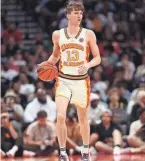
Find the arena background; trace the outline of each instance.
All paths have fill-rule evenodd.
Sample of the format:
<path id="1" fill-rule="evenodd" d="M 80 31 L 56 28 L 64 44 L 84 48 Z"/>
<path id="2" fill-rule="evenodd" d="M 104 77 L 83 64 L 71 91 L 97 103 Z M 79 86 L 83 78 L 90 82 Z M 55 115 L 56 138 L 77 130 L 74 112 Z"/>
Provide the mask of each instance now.
<path id="1" fill-rule="evenodd" d="M 37 64 L 47 60 L 51 54 L 53 45 L 51 40 L 52 32 L 61 28 L 66 27 L 67 23 L 64 9 L 67 3 L 67 0 L 1 0 L 1 114 L 8 112 L 10 116 L 9 117 L 20 136 L 24 136 L 24 133 L 28 125 L 36 119 L 36 113 L 42 109 L 47 111 L 49 121 L 55 122 L 56 118 L 56 112 L 54 98 L 54 81 L 46 83 L 39 80 L 36 74 Z M 128 135 L 130 126 L 131 123 L 139 119 L 136 106 L 139 108 L 145 108 L 145 0 L 84 0 L 85 11 L 82 26 L 91 29 L 95 32 L 97 38 L 97 42 L 100 52 L 102 60 L 100 65 L 90 70 L 89 72 L 91 79 L 91 91 L 94 95 L 92 93 L 91 101 L 95 99 L 98 101 L 97 104 L 100 108 L 107 108 L 111 110 L 113 114 L 113 121 L 120 126 L 123 135 Z M 92 122 L 96 124 L 101 120 L 97 114 L 92 118 L 92 111 L 90 111 L 89 119 L 91 127 L 91 132 L 93 132 Z M 13 108 L 8 106 L 8 98 L 13 99 L 12 104 Z M 41 99 L 41 96 L 48 99 L 47 103 Z M 34 106 L 30 110 L 26 110 L 31 106 Z M 33 104 L 36 99 L 38 103 Z M 72 116 L 68 114 L 68 118 Z M 48 107 L 42 107 L 46 105 Z"/>

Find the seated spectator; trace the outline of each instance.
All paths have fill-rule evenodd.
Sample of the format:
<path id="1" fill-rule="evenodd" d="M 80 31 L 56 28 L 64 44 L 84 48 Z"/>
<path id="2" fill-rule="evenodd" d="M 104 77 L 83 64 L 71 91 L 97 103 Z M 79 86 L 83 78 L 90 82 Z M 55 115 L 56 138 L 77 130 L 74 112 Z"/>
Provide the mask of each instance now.
<path id="1" fill-rule="evenodd" d="M 19 104 L 16 103 L 16 100 L 17 96 L 13 90 L 8 90 L 5 95 L 5 108 L 4 110 L 3 108 L 4 112 L 8 112 L 10 116 L 10 120 L 11 120 L 14 127 L 20 135 L 22 131 L 22 125 L 24 113 L 23 107 Z"/>
<path id="2" fill-rule="evenodd" d="M 7 63 L 3 64 L 2 65 L 1 72 L 1 76 L 6 79 L 10 81 L 12 81 L 14 77 L 16 77 L 18 75 L 18 71 L 17 71 L 13 69 L 9 69 L 9 67 Z"/>
<path id="3" fill-rule="evenodd" d="M 121 98 L 119 95 L 119 93 L 114 91 L 115 92 L 112 92 L 109 98 L 109 102 L 108 107 L 112 112 L 113 116 L 112 119 L 114 123 L 118 124 L 122 130 L 123 133 L 126 134 L 128 130 L 126 129 L 128 129 L 127 126 L 128 117 L 126 113 L 126 108 L 127 104 L 126 100 L 122 99 Z"/>
<path id="4" fill-rule="evenodd" d="M 139 91 L 138 94 L 138 102 L 133 106 L 132 111 L 130 117 L 130 121 L 132 122 L 138 120 L 139 116 L 138 111 L 140 109 L 145 109 L 145 91 Z"/>
<path id="5" fill-rule="evenodd" d="M 136 70 L 135 77 L 137 80 L 141 79 L 142 76 L 145 75 L 145 47 L 142 55 L 142 64 L 138 66 Z"/>
<path id="6" fill-rule="evenodd" d="M 0 154 L 2 158 L 4 157 L 8 157 L 12 158 L 13 157 L 28 156 L 32 156 L 36 155 L 34 153 L 23 149 L 23 141 L 22 136 L 21 138 L 15 130 L 10 120 L 10 117 L 8 113 L 2 113 L 0 117 L 1 121 L 1 145 Z"/>
<path id="7" fill-rule="evenodd" d="M 114 47 L 113 46 L 109 44 L 110 45 L 106 45 L 104 48 L 104 55 L 108 56 L 108 62 L 111 67 L 115 66 L 117 61 L 118 61 L 118 56 L 114 51 Z"/>
<path id="8" fill-rule="evenodd" d="M 101 114 L 107 107 L 107 105 L 101 101 L 100 100 L 100 96 L 98 94 L 92 93 L 91 92 L 90 101 L 91 101 L 89 109 L 89 121 L 91 125 L 96 125 L 96 124 L 101 122 L 100 118 Z"/>
<path id="9" fill-rule="evenodd" d="M 26 131 L 26 138 L 25 149 L 35 152 L 37 155 L 38 156 L 45 156 L 52 155 L 56 148 L 56 138 L 55 125 L 47 120 L 47 113 L 44 111 L 42 110 L 37 113 L 37 121 L 36 121 L 29 125 Z"/>
<path id="10" fill-rule="evenodd" d="M 54 102 L 55 101 L 52 101 L 50 97 L 47 95 L 45 90 L 43 89 L 38 89 L 36 93 L 36 97 L 31 101 L 33 102 L 28 103 L 28 105 L 26 107 L 24 114 L 24 119 L 26 123 L 30 123 L 34 121 L 36 118 L 37 114 L 40 110 L 44 110 L 47 114 L 49 120 L 51 121 L 55 121 L 56 119 L 56 106 Z"/>
<path id="11" fill-rule="evenodd" d="M 16 43 L 18 44 L 22 43 L 23 39 L 21 31 L 15 27 L 16 26 L 12 23 L 9 23 L 8 26 L 8 28 L 3 31 L 2 36 L 4 43 L 4 44 L 8 44 L 8 41 L 10 37 L 13 37 Z"/>
<path id="12" fill-rule="evenodd" d="M 130 146 L 130 148 L 124 150 L 124 152 L 139 153 L 145 153 L 145 109 L 140 109 L 139 112 L 139 120 L 132 122 L 131 126 L 130 127 L 130 133 L 127 139 Z"/>
<path id="13" fill-rule="evenodd" d="M 18 82 L 14 82 L 11 86 L 11 87 L 17 95 L 18 96 L 16 102 L 22 105 L 23 108 L 25 108 L 27 104 L 27 98 L 24 94 L 20 94 L 20 85 L 21 85 L 19 81 Z"/>
<path id="14" fill-rule="evenodd" d="M 112 112 L 109 110 L 105 110 L 102 114 L 101 118 L 102 122 L 96 126 L 96 128 L 92 134 L 90 138 L 90 145 L 94 145 L 97 151 L 100 151 L 106 153 L 110 153 L 119 154 L 121 153 L 121 149 L 120 148 L 122 145 L 122 138 L 120 129 L 117 125 L 112 122 Z"/>
<path id="15" fill-rule="evenodd" d="M 21 50 L 18 50 L 15 56 L 14 65 L 19 66 L 26 66 L 26 61 L 25 61 L 21 52 Z"/>
<path id="16" fill-rule="evenodd" d="M 18 140 L 18 135 L 13 126 L 11 122 L 10 123 L 10 118 L 8 113 L 2 113 L 1 116 L 1 138 L 2 136 L 1 142 L 2 140 L 1 145 L 3 156 L 14 157 L 14 156 L 16 153 L 18 149 L 18 142 L 17 138 Z"/>
<path id="17" fill-rule="evenodd" d="M 8 42 L 7 46 L 6 44 L 6 48 L 5 55 L 6 57 L 15 56 L 17 51 L 18 51 L 19 47 L 16 43 L 14 37 L 9 37 Z"/>
<path id="18" fill-rule="evenodd" d="M 120 66 L 124 68 L 125 69 L 124 74 L 124 79 L 128 81 L 132 80 L 134 72 L 135 72 L 135 66 L 132 61 L 129 60 L 129 56 L 127 54 L 123 54 L 125 55 L 122 55 L 121 61 L 117 63 L 117 66 Z"/>
<path id="19" fill-rule="evenodd" d="M 78 122 L 77 113 L 74 106 L 71 104 L 69 104 L 67 112 L 67 117 L 66 121 L 67 129 L 67 149 L 68 149 L 70 154 L 77 154 L 79 152 L 80 154 L 81 150 L 81 146 L 79 145 L 82 145 L 82 139 L 80 133 L 80 127 Z"/>
<path id="20" fill-rule="evenodd" d="M 20 73 L 19 78 L 18 76 L 18 80 L 20 83 L 20 88 L 19 93 L 25 95 L 26 96 L 28 101 L 31 101 L 34 97 L 35 87 L 33 83 L 30 83 L 29 78 L 28 80 L 29 77 L 24 73 Z"/>
<path id="21" fill-rule="evenodd" d="M 92 92 L 96 93 L 94 92 L 98 91 L 100 94 L 100 96 L 101 100 L 106 101 L 107 97 L 106 95 L 106 91 L 108 87 L 108 84 L 104 81 L 102 81 L 102 73 L 98 71 L 97 72 L 93 72 L 93 75 L 92 76 L 95 82 L 95 83 L 92 88 Z"/>
<path id="22" fill-rule="evenodd" d="M 137 96 L 139 91 L 145 91 L 145 77 L 142 77 L 139 82 L 139 87 L 133 90 L 131 94 L 130 99 L 131 100 L 136 101 L 134 102 L 139 101 L 137 99 L 138 97 Z"/>
<path id="23" fill-rule="evenodd" d="M 128 101 L 129 101 L 130 97 L 130 93 L 128 89 L 127 88 L 127 84 L 123 83 L 121 83 L 118 85 L 120 97 Z"/>

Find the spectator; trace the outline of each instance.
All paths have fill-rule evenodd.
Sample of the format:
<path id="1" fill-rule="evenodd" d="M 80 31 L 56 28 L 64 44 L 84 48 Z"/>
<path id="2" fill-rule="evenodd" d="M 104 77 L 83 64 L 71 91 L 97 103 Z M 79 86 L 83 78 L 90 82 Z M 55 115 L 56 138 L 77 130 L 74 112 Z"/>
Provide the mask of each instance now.
<path id="1" fill-rule="evenodd" d="M 8 112 L 10 117 L 10 121 L 11 120 L 14 127 L 20 135 L 21 133 L 23 120 L 24 112 L 23 107 L 19 104 L 16 103 L 16 100 L 17 96 L 13 90 L 8 90 L 5 95 L 5 103 L 6 103 L 4 111 Z"/>
<path id="2" fill-rule="evenodd" d="M 90 145 L 94 145 L 97 151 L 105 152 L 106 153 L 110 153 L 119 154 L 121 153 L 121 149 L 120 148 L 122 145 L 122 138 L 121 134 L 120 129 L 117 125 L 112 122 L 112 112 L 109 110 L 107 110 L 103 112 L 101 118 L 102 122 L 96 126 L 96 128 L 92 134 L 90 140 Z"/>
<path id="3" fill-rule="evenodd" d="M 36 93 L 36 97 L 31 101 L 33 102 L 28 103 L 28 104 L 25 110 L 24 114 L 24 118 L 26 123 L 30 123 L 34 121 L 36 118 L 37 114 L 40 110 L 44 110 L 47 114 L 49 120 L 51 121 L 55 121 L 56 119 L 56 106 L 54 102 L 53 102 L 49 96 L 47 96 L 46 91 L 43 89 L 38 89 Z"/>
<path id="4" fill-rule="evenodd" d="M 120 99 L 122 98 L 120 97 L 118 92 L 112 92 L 110 96 L 110 100 L 108 101 L 110 101 L 108 105 L 108 108 L 112 111 L 113 115 L 112 119 L 114 123 L 118 125 L 118 127 L 119 125 L 121 129 L 124 134 L 128 133 L 127 132 L 127 125 L 128 117 L 126 113 L 126 108 L 127 104 L 124 100 Z"/>
<path id="5" fill-rule="evenodd" d="M 140 109 L 139 112 L 139 120 L 132 122 L 132 123 L 130 127 L 130 133 L 127 139 L 129 144 L 131 148 L 127 149 L 124 150 L 124 152 L 130 151 L 132 153 L 145 153 L 145 109 Z"/>
<path id="6" fill-rule="evenodd" d="M 139 116 L 138 111 L 140 109 L 145 109 L 145 91 L 140 91 L 138 94 L 138 102 L 133 106 L 132 111 L 130 117 L 130 121 L 132 122 L 138 120 Z"/>
<path id="7" fill-rule="evenodd" d="M 27 103 L 27 99 L 26 95 L 22 94 L 20 94 L 20 87 L 21 85 L 19 81 L 18 82 L 14 82 L 11 87 L 17 95 L 17 97 L 16 102 L 22 105 L 23 108 L 25 108 L 28 102 Z"/>
<path id="8" fill-rule="evenodd" d="M 8 28 L 3 31 L 2 36 L 4 43 L 4 44 L 8 44 L 8 41 L 10 37 L 14 37 L 13 38 L 15 41 L 17 45 L 18 43 L 18 45 L 22 43 L 23 39 L 21 31 L 15 27 L 16 26 L 12 23 L 9 23 L 8 26 Z"/>
<path id="9" fill-rule="evenodd" d="M 22 142 L 22 138 L 21 140 L 18 136 L 18 134 L 15 130 L 11 122 L 10 123 L 10 118 L 8 113 L 2 113 L 1 116 L 1 149 L 2 147 L 1 152 L 3 157 L 7 156 L 9 157 L 20 156 L 22 155 L 22 146 L 21 148 Z"/>
<path id="10" fill-rule="evenodd" d="M 16 43 L 14 37 L 9 37 L 8 42 L 6 46 L 5 56 L 7 56 L 5 57 L 15 56 L 17 51 L 18 51 L 19 47 Z"/>
<path id="11" fill-rule="evenodd" d="M 10 120 L 9 114 L 7 113 L 2 113 L 0 117 L 1 121 L 1 144 L 0 155 L 3 157 L 1 158 L 6 157 L 11 157 L 9 158 L 16 157 L 29 156 L 33 156 L 36 154 L 30 151 L 24 150 L 23 145 L 23 138 L 19 136 L 17 132 L 15 130 Z"/>
<path id="12" fill-rule="evenodd" d="M 96 124 L 101 122 L 100 118 L 101 114 L 107 107 L 107 105 L 100 100 L 100 96 L 98 94 L 92 93 L 91 94 L 90 99 L 91 103 L 90 101 L 89 114 L 89 120 L 91 125 L 96 125 Z"/>
<path id="13" fill-rule="evenodd" d="M 1 75 L 2 77 L 10 81 L 12 81 L 14 77 L 16 77 L 18 75 L 18 71 L 17 71 L 13 69 L 9 69 L 8 64 L 6 63 L 4 64 L 2 64 Z"/>
<path id="14" fill-rule="evenodd" d="M 141 91 L 145 91 L 145 77 L 141 77 L 139 84 L 139 87 L 133 90 L 130 97 L 130 100 L 132 100 L 136 102 L 138 97 L 137 96 L 140 90 Z"/>
<path id="15" fill-rule="evenodd" d="M 17 50 L 17 52 L 15 56 L 14 65 L 19 66 L 26 66 L 26 61 L 25 61 L 21 52 L 21 50 Z"/>
<path id="16" fill-rule="evenodd" d="M 130 97 L 130 92 L 127 88 L 127 84 L 125 83 L 121 83 L 118 85 L 120 97 L 128 101 L 129 101 Z"/>
<path id="17" fill-rule="evenodd" d="M 34 96 L 35 88 L 34 84 L 31 84 L 29 80 L 27 75 L 24 73 L 20 73 L 18 80 L 19 80 L 20 84 L 20 89 L 19 93 L 24 95 L 27 96 L 27 100 L 30 101 L 32 100 Z"/>
<path id="18" fill-rule="evenodd" d="M 141 78 L 141 76 L 142 78 L 144 74 L 145 76 L 145 50 L 144 48 L 144 53 L 142 55 L 142 64 L 138 66 L 136 70 L 135 77 L 137 80 Z"/>
<path id="19" fill-rule="evenodd" d="M 44 156 L 53 155 L 53 153 L 56 148 L 55 146 L 56 142 L 56 138 L 55 125 L 51 122 L 48 121 L 47 118 L 48 117 L 46 112 L 42 110 L 37 113 L 37 121 L 36 121 L 29 125 L 26 131 L 26 142 L 25 149 L 31 150 L 37 154 L 37 156 Z"/>
<path id="20" fill-rule="evenodd" d="M 118 55 L 114 53 L 114 47 L 111 45 L 106 45 L 104 48 L 104 55 L 108 56 L 108 61 L 110 66 L 113 67 L 115 66 L 117 61 L 118 61 Z"/>
<path id="21" fill-rule="evenodd" d="M 121 61 L 117 63 L 117 66 L 120 66 L 124 68 L 124 80 L 128 81 L 132 80 L 134 72 L 135 72 L 135 65 L 133 64 L 134 63 L 129 60 L 129 56 L 126 54 L 124 54 L 123 56 L 122 54 Z"/>
<path id="22" fill-rule="evenodd" d="M 103 55 L 101 59 L 102 61 L 101 60 L 101 64 L 103 71 L 103 73 L 102 73 L 104 77 L 105 80 L 108 80 L 108 78 L 111 74 L 112 76 L 113 71 L 111 65 L 109 65 L 108 56 L 107 55 Z"/>
<path id="23" fill-rule="evenodd" d="M 78 121 L 77 115 L 74 105 L 70 104 L 69 105 L 67 111 L 67 120 L 66 118 L 67 132 L 68 135 L 67 140 L 67 146 L 70 154 L 77 154 L 81 152 L 82 146 L 81 148 L 82 142 L 82 140 L 80 132 L 80 127 Z"/>
<path id="24" fill-rule="evenodd" d="M 97 71 L 92 73 L 94 74 L 92 76 L 95 82 L 92 88 L 92 92 L 95 92 L 93 93 L 98 92 L 100 93 L 100 96 L 101 100 L 106 101 L 107 97 L 106 95 L 106 91 L 108 87 L 108 86 L 107 82 L 103 81 L 102 80 L 102 76 L 101 72 Z"/>

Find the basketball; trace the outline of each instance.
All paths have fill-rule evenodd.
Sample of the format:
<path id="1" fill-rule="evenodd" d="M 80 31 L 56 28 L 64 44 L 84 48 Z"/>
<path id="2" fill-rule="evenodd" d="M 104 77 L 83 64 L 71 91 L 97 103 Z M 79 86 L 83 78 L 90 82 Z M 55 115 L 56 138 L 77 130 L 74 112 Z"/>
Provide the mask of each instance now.
<path id="1" fill-rule="evenodd" d="M 40 79 L 47 82 L 47 81 L 51 81 L 55 79 L 58 74 L 58 70 L 56 66 L 52 64 L 51 64 L 48 62 L 44 62 L 40 64 L 37 69 L 37 74 L 39 78 Z"/>

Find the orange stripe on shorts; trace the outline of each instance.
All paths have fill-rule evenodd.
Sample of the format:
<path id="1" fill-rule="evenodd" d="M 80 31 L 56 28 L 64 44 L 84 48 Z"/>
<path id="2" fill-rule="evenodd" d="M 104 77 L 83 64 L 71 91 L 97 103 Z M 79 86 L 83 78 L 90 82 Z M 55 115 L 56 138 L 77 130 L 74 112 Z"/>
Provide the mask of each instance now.
<path id="1" fill-rule="evenodd" d="M 85 80 L 86 82 L 87 94 L 87 108 L 89 106 L 90 100 L 90 78 L 89 77 Z"/>

